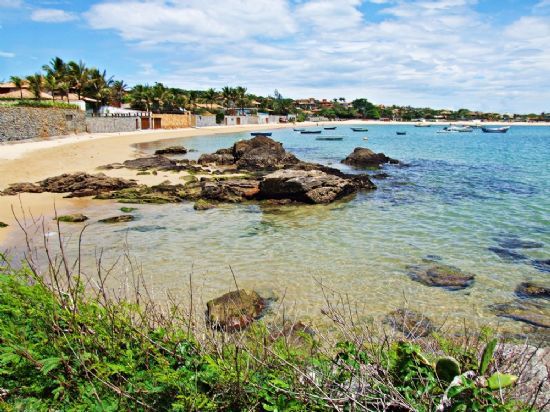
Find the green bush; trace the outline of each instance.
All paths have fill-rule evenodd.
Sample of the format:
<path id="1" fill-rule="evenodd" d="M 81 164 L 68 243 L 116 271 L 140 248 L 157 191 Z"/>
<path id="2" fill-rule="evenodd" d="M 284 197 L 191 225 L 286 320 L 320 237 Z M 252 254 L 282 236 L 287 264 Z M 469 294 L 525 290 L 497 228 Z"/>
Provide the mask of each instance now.
<path id="1" fill-rule="evenodd" d="M 59 101 L 43 100 L 19 99 L 0 99 L 0 107 L 23 107 L 46 108 L 74 109 L 79 109 L 79 106 L 74 104 Z"/>

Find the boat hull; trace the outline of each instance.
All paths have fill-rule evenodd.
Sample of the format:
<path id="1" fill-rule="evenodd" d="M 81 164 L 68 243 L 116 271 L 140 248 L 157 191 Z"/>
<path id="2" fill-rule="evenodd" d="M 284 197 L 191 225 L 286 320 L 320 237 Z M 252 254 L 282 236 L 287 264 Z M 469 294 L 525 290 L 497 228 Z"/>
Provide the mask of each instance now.
<path id="1" fill-rule="evenodd" d="M 492 128 L 486 127 L 482 127 L 482 131 L 485 133 L 507 133 L 507 132 L 510 128 L 510 127 Z"/>
<path id="2" fill-rule="evenodd" d="M 258 136 L 263 136 L 267 137 L 272 136 L 272 133 L 270 132 L 251 132 L 250 135 L 255 137 Z"/>

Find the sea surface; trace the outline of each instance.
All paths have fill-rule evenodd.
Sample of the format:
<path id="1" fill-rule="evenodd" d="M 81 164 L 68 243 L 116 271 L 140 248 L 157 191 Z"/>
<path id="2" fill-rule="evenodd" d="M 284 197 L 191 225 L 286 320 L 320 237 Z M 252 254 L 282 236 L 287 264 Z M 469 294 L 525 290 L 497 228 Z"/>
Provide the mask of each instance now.
<path id="1" fill-rule="evenodd" d="M 265 207 L 254 204 L 225 205 L 209 211 L 194 211 L 192 203 L 164 205 L 138 205 L 136 222 L 119 225 L 91 225 L 83 238 L 84 260 L 91 263 L 102 250 L 104 263 L 113 261 L 128 249 L 142 271 L 151 292 L 161 297 L 165 291 L 183 299 L 187 296 L 190 273 L 197 298 L 205 301 L 237 286 L 273 293 L 299 317 L 314 320 L 320 318 L 325 302 L 322 287 L 341 294 L 367 316 L 379 319 L 393 309 L 405 306 L 423 313 L 440 323 L 479 325 L 490 324 L 512 329 L 520 326 L 517 322 L 495 317 L 489 306 L 513 300 L 515 287 L 524 280 L 548 282 L 548 267 L 536 262 L 550 258 L 550 127 L 530 127 L 514 126 L 506 134 L 466 133 L 437 133 L 443 126 L 420 128 L 412 126 L 372 125 L 367 132 L 353 132 L 348 125 L 321 134 L 344 136 L 343 141 L 316 141 L 317 135 L 302 135 L 289 129 L 274 130 L 272 137 L 299 158 L 352 171 L 340 163 L 355 147 L 366 147 L 400 160 L 401 164 L 382 167 L 389 177 L 373 180 L 379 188 L 329 205 Z M 408 266 L 423 263 L 426 259 L 454 266 L 475 275 L 474 285 L 460 292 L 425 286 L 411 279 Z M 200 154 L 231 146 L 235 141 L 250 137 L 248 133 L 221 134 L 139 145 L 138 150 L 149 153 L 161 147 L 180 144 L 195 151 L 187 156 L 196 159 Z M 91 217 L 113 215 L 120 205 L 108 203 L 98 205 Z M 74 251 L 77 236 L 74 232 L 70 247 Z M 396 131 L 406 131 L 406 136 L 397 136 Z M 524 248 L 527 241 L 534 247 Z"/>

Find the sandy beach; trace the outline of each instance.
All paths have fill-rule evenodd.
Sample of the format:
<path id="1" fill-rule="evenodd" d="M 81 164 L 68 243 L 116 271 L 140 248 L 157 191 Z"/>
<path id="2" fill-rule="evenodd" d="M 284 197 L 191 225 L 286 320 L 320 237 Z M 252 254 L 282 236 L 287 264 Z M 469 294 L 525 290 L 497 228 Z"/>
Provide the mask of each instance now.
<path id="1" fill-rule="evenodd" d="M 132 145 L 142 143 L 169 139 L 257 130 L 311 126 L 329 124 L 333 125 L 363 123 L 367 125 L 384 124 L 396 124 L 411 125 L 411 122 L 392 122 L 348 120 L 350 121 L 290 124 L 264 125 L 226 126 L 164 130 L 139 131 L 130 133 L 86 134 L 55 138 L 49 140 L 20 142 L 0 145 L 0 190 L 5 189 L 9 184 L 19 182 L 35 182 L 53 176 L 81 171 L 91 173 L 98 173 L 97 167 L 110 163 L 121 162 L 136 156 L 136 152 Z M 72 213 L 77 212 L 90 205 L 90 199 L 65 199 L 62 194 L 42 193 L 44 194 L 23 194 L 19 196 L 0 196 L 0 221 L 9 224 L 8 228 L 0 229 L 0 246 L 4 243 L 9 233 L 18 227 L 12 209 L 21 217 L 23 211 L 29 216 L 37 217 L 54 215 L 54 203 L 58 213 Z M 137 180 L 141 183 L 153 185 L 166 180 L 177 181 L 178 176 L 160 174 L 156 176 L 136 176 L 135 171 L 124 169 L 104 171 L 108 175 Z M 534 125 L 550 125 L 547 123 L 515 123 L 511 126 Z M 434 125 L 446 125 L 450 122 L 439 122 Z M 474 122 L 454 122 L 462 124 L 474 124 Z M 490 123 L 499 124 L 509 125 L 509 123 Z"/>

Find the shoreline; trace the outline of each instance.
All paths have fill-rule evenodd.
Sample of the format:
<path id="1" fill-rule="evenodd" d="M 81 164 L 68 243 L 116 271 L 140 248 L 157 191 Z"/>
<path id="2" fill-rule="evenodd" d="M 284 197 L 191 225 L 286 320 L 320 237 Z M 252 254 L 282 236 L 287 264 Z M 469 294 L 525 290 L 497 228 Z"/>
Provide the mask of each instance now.
<path id="1" fill-rule="evenodd" d="M 279 124 L 228 126 L 219 126 L 196 128 L 148 130 L 123 133 L 105 133 L 73 135 L 38 141 L 28 141 L 0 144 L 0 191 L 12 183 L 23 182 L 34 182 L 65 173 L 85 172 L 93 174 L 98 172 L 97 167 L 108 164 L 122 162 L 134 157 L 137 152 L 135 144 L 210 135 L 217 135 L 257 130 L 323 126 L 328 124 L 335 125 L 361 124 L 368 125 L 401 125 L 414 126 L 414 122 L 399 122 L 347 120 L 343 121 L 310 122 Z M 4 245 L 7 238 L 18 226 L 11 209 L 20 211 L 23 209 L 34 217 L 53 214 L 54 204 L 60 213 L 74 213 L 91 204 L 90 198 L 70 199 L 63 198 L 63 194 L 43 193 L 39 194 L 24 194 L 20 196 L 0 196 L 0 221 L 10 225 L 6 228 L 0 229 L 0 245 Z M 101 171 L 110 176 L 136 180 L 140 183 L 151 185 L 158 184 L 170 177 L 165 175 L 154 176 L 138 176 L 129 170 L 120 170 Z M 525 123 L 512 123 L 511 126 L 550 126 L 550 123 L 539 124 Z M 449 124 L 449 122 L 429 123 L 437 127 Z M 511 124 L 506 122 L 495 122 L 490 125 Z M 477 122 L 453 122 L 463 124 L 477 124 Z"/>

